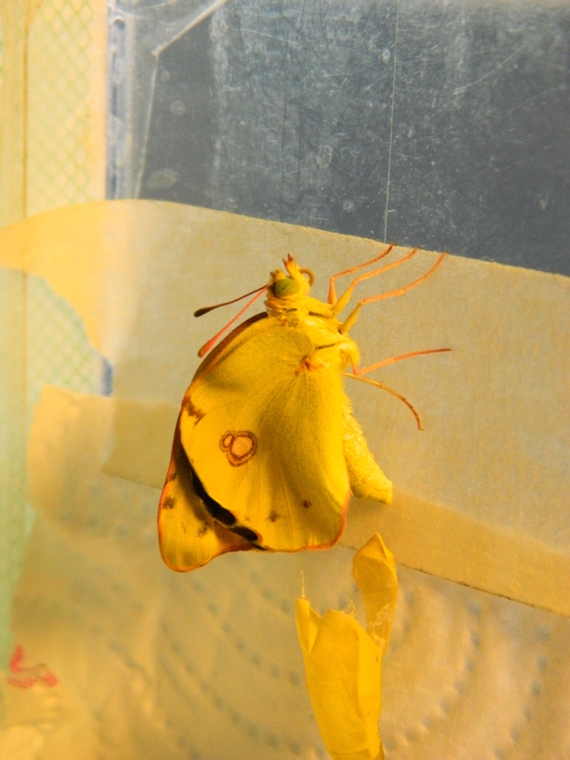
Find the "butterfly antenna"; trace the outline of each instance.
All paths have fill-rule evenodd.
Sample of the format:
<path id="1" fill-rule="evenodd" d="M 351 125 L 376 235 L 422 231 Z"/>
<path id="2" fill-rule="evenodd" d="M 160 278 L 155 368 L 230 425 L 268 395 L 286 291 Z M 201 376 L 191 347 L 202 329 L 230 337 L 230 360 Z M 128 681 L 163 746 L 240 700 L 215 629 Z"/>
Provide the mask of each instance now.
<path id="1" fill-rule="evenodd" d="M 233 325 L 254 302 L 267 290 L 268 286 L 267 285 L 258 291 L 252 291 L 257 294 L 243 307 L 233 319 L 229 322 L 212 338 L 208 342 L 202 346 L 198 352 L 198 356 L 201 358 L 208 352 L 223 334 Z"/>
<path id="2" fill-rule="evenodd" d="M 372 302 L 404 294 L 414 287 L 420 284 L 433 274 L 443 261 L 447 254 L 443 253 L 432 267 L 423 275 L 405 287 L 382 294 L 365 298 L 360 301 L 360 305 L 362 306 Z M 410 254 L 399 261 L 402 262 L 412 254 Z M 419 249 L 415 249 L 412 253 L 414 253 Z"/>
<path id="3" fill-rule="evenodd" d="M 203 307 L 195 311 L 193 317 L 199 317 L 211 311 L 221 307 L 235 303 L 249 296 L 262 290 L 266 289 L 266 286 L 261 286 L 261 287 L 251 291 L 241 296 L 229 301 L 206 307 Z"/>

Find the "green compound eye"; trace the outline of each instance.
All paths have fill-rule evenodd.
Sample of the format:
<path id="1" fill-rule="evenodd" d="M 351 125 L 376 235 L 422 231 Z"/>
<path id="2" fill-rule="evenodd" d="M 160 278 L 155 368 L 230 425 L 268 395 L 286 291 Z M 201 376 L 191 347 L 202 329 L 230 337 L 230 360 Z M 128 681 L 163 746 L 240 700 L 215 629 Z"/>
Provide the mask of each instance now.
<path id="1" fill-rule="evenodd" d="M 300 290 L 300 285 L 296 281 L 289 277 L 285 277 L 276 281 L 273 287 L 275 296 L 279 298 L 284 297 L 298 293 Z"/>

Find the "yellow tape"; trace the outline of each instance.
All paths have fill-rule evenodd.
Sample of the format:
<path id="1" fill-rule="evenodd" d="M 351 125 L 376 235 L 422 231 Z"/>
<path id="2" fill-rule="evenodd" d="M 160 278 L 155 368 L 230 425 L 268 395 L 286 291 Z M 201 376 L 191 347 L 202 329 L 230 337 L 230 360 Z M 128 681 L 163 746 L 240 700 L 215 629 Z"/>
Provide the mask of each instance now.
<path id="1" fill-rule="evenodd" d="M 355 547 L 379 529 L 401 563 L 468 585 L 569 615 L 570 542 L 569 475 L 565 459 L 570 441 L 567 417 L 560 413 L 567 401 L 570 354 L 569 333 L 558 326 L 570 323 L 570 280 L 564 277 L 450 256 L 429 281 L 404 297 L 367 306 L 353 334 L 367 363 L 410 350 L 451 346 L 454 353 L 414 359 L 388 367 L 380 378 L 411 399 L 423 418 L 425 431 L 419 434 L 406 407 L 380 390 L 354 383 L 348 388 L 373 453 L 396 487 L 395 505 L 385 508 L 353 502 L 344 541 Z M 43 277 L 81 313 L 92 342 L 114 364 L 116 394 L 144 401 L 139 422 L 131 412 L 116 432 L 134 441 L 136 428 L 144 440 L 149 437 L 146 404 L 157 399 L 173 405 L 163 422 L 162 441 L 170 440 L 168 428 L 197 364 L 195 352 L 229 317 L 221 311 L 194 321 L 195 308 L 231 298 L 264 282 L 281 257 L 291 252 L 317 275 L 316 287 L 326 291 L 326 276 L 368 258 L 381 249 L 380 243 L 187 206 L 154 202 L 121 201 L 87 204 L 42 214 L 0 231 L 0 265 L 16 267 Z M 436 261 L 436 254 L 420 252 L 412 264 L 398 268 L 380 283 L 368 280 L 369 292 L 381 292 L 412 280 Z M 106 465 L 134 479 L 147 477 L 122 443 Z M 144 469 L 160 487 L 160 464 Z"/>

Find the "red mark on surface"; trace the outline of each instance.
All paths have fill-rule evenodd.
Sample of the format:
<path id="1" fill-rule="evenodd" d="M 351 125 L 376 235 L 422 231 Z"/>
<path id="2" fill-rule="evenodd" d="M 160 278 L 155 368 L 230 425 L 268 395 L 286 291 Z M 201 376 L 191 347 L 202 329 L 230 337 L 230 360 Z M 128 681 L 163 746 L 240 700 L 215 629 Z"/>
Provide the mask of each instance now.
<path id="1" fill-rule="evenodd" d="M 24 667 L 23 663 L 24 655 L 24 651 L 22 646 L 17 646 L 15 649 L 9 664 L 9 670 L 12 675 L 5 676 L 5 680 L 11 685 L 25 689 L 29 688 L 36 683 L 41 682 L 50 687 L 56 686 L 58 682 L 57 678 L 43 663 L 30 667 Z"/>

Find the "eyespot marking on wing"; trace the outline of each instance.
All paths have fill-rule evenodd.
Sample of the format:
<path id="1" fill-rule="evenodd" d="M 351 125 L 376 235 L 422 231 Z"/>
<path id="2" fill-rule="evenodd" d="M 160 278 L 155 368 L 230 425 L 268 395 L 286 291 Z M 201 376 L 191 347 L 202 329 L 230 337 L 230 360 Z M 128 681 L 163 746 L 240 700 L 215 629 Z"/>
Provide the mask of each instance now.
<path id="1" fill-rule="evenodd" d="M 226 431 L 222 436 L 220 440 L 220 447 L 225 453 L 230 464 L 237 467 L 243 465 L 253 457 L 257 449 L 257 438 L 251 431 Z"/>

